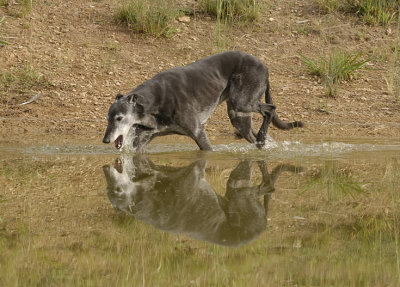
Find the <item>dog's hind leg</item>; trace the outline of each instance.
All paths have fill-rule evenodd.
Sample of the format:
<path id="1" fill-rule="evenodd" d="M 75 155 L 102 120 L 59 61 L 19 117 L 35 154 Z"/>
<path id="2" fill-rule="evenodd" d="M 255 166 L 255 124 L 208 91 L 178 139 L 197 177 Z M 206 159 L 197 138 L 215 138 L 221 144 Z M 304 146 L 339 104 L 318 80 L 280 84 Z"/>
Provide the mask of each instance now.
<path id="1" fill-rule="evenodd" d="M 232 124 L 239 132 L 241 136 L 251 143 L 255 143 L 256 141 L 256 134 L 252 127 L 252 113 L 250 112 L 245 113 L 243 112 L 236 112 L 229 100 L 227 103 L 227 108 L 229 117 Z"/>
<path id="2" fill-rule="evenodd" d="M 256 137 L 257 142 L 256 146 L 260 149 L 264 146 L 268 129 L 269 125 L 271 122 L 275 114 L 275 109 L 276 107 L 274 105 L 270 104 L 259 103 L 259 108 L 258 112 L 262 113 L 263 118 L 263 122 L 259 131 Z"/>

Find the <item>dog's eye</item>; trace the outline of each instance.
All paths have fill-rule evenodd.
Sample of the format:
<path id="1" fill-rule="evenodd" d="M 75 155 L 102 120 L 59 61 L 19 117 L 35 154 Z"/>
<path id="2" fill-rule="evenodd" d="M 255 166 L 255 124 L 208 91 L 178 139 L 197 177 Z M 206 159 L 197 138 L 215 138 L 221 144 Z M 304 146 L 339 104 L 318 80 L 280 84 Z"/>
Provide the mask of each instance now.
<path id="1" fill-rule="evenodd" d="M 117 121 L 121 121 L 122 119 L 122 117 L 120 116 L 116 118 Z"/>

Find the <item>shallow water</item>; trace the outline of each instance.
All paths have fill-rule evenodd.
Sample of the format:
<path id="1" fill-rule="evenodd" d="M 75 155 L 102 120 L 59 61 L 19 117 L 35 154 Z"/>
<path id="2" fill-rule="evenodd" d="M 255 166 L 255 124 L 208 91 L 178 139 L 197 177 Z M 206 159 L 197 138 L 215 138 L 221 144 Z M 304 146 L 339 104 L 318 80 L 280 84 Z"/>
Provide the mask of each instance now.
<path id="1" fill-rule="evenodd" d="M 215 145 L 213 153 L 198 152 L 195 145 L 173 144 L 152 144 L 147 155 L 137 155 L 128 151 L 118 152 L 107 145 L 52 145 L 23 147 L 1 146 L 0 182 L 3 187 L 0 193 L 0 286 L 35 285 L 158 286 L 347 286 L 400 286 L 399 210 L 400 202 L 399 176 L 400 142 L 361 143 L 357 142 L 270 142 L 260 151 L 245 143 Z"/>

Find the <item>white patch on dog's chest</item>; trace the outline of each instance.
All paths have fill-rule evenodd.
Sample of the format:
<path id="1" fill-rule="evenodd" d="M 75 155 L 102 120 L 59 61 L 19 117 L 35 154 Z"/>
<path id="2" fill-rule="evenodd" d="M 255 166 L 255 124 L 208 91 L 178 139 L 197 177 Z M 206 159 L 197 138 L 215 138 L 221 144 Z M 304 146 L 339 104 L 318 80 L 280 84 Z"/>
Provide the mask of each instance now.
<path id="1" fill-rule="evenodd" d="M 199 118 L 201 124 L 204 124 L 215 110 L 218 104 L 219 103 L 215 102 L 214 105 L 209 106 L 207 109 L 205 109 L 198 114 Z"/>

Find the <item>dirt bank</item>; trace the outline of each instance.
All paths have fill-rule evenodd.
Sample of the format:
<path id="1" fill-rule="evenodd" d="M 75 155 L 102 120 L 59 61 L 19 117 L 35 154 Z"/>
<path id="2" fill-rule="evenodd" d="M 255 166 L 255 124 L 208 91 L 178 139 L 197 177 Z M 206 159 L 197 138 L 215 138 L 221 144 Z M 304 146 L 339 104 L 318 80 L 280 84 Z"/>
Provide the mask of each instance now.
<path id="1" fill-rule="evenodd" d="M 186 64 L 217 52 L 215 20 L 198 13 L 190 16 L 190 22 L 177 22 L 178 33 L 171 39 L 157 39 L 134 34 L 124 27 L 116 23 L 113 16 L 119 1 L 74 1 L 34 1 L 31 11 L 24 17 L 18 17 L 9 6 L 20 4 L 11 2 L 6 6 L 0 6 L 0 17 L 7 16 L 1 27 L 0 38 L 11 44 L 0 48 L 0 113 L 2 141 L 12 141 L 51 137 L 101 140 L 106 124 L 105 115 L 117 92 L 126 92 L 157 73 L 168 68 Z M 393 64 L 393 48 L 399 40 L 395 27 L 390 30 L 382 27 L 365 26 L 352 16 L 322 14 L 312 1 L 261 1 L 260 19 L 252 26 L 228 29 L 224 38 L 224 50 L 242 50 L 257 56 L 270 67 L 272 95 L 280 117 L 287 120 L 303 120 L 308 126 L 301 130 L 286 132 L 271 128 L 270 134 L 278 139 L 321 137 L 345 138 L 395 138 L 400 136 L 400 101 L 392 94 Z M 326 98 L 324 87 L 319 80 L 307 74 L 298 54 L 314 57 L 326 56 L 334 48 L 339 48 L 372 56 L 369 69 L 358 73 L 354 79 L 342 85 L 337 98 Z M 206 125 L 212 141 L 221 137 L 233 138 L 233 131 L 223 104 L 217 109 Z M 32 104 L 18 106 L 39 93 L 43 95 Z M 260 124 L 260 118 L 255 118 L 256 125 Z"/>

